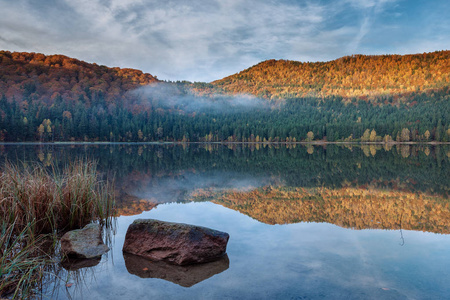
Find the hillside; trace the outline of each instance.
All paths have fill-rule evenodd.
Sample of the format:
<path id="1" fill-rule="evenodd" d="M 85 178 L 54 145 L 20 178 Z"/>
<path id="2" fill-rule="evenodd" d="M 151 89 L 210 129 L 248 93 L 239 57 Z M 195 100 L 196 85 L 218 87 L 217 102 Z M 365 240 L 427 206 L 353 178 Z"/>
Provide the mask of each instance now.
<path id="1" fill-rule="evenodd" d="M 38 53 L 0 51 L 0 95 L 4 95 L 9 99 L 15 99 L 23 106 L 29 105 L 29 101 L 38 101 L 52 105 L 55 99 L 59 97 L 66 101 L 80 101 L 89 105 L 92 102 L 103 100 L 111 102 L 126 98 L 126 92 L 143 85 L 147 85 L 158 81 L 156 77 L 138 70 L 132 69 L 110 68 L 96 64 L 92 64 L 62 55 L 46 55 Z"/>
<path id="2" fill-rule="evenodd" d="M 14 142 L 31 141 L 113 141 L 128 142 L 169 141 L 200 142 L 291 142 L 320 140 L 324 141 L 401 142 L 450 142 L 449 112 L 450 108 L 450 83 L 449 50 L 421 55 L 397 56 L 355 56 L 326 63 L 305 63 L 282 61 L 264 62 L 241 73 L 213 83 L 161 82 L 154 76 L 132 69 L 109 68 L 60 55 L 49 55 L 0 51 L 0 141 Z M 217 95 L 223 93 L 250 93 L 276 99 L 284 97 L 283 101 L 269 101 L 235 95 Z M 349 94 L 358 97 L 346 98 Z"/>
<path id="3" fill-rule="evenodd" d="M 422 92 L 433 89 L 439 89 L 450 86 L 450 51 L 438 51 L 438 52 L 410 55 L 386 55 L 376 56 L 354 55 L 327 62 L 304 63 L 295 61 L 279 60 L 271 60 L 265 61 L 243 71 L 220 80 L 212 82 L 212 86 L 218 91 L 223 91 L 227 93 L 248 93 L 261 97 L 272 99 L 300 97 L 319 97 L 340 96 L 344 98 L 356 97 L 366 99 L 375 98 L 381 95 L 402 95 L 407 96 L 414 92 Z"/>
<path id="4" fill-rule="evenodd" d="M 338 96 L 348 99 L 354 97 L 364 100 L 374 100 L 380 96 L 410 97 L 415 94 L 450 87 L 450 51 L 438 51 L 438 52 L 410 55 L 388 55 L 376 56 L 354 55 L 327 62 L 304 63 L 295 61 L 279 60 L 270 60 L 262 62 L 241 72 L 210 83 L 193 83 L 192 88 L 198 94 L 209 94 L 218 93 L 237 94 L 246 93 L 269 99 L 294 98 L 304 97 L 323 98 L 333 96 Z M 0 93 L 10 99 L 14 98 L 19 101 L 23 99 L 50 102 L 59 95 L 65 100 L 80 101 L 87 103 L 103 96 L 108 103 L 119 99 L 127 99 L 126 92 L 159 81 L 156 77 L 138 70 L 114 68 L 92 64 L 62 55 L 46 55 L 38 53 L 0 51 Z"/>

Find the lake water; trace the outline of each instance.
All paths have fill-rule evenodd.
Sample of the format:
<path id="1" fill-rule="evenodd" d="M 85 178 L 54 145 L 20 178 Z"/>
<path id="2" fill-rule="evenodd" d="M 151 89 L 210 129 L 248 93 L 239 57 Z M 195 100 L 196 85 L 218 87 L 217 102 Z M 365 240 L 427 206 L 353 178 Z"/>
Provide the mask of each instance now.
<path id="1" fill-rule="evenodd" d="M 60 299 L 450 299 L 450 146 L 409 146 L 386 148 L 380 146 L 244 145 L 146 145 L 142 144 L 30 145 L 0 145 L 0 160 L 40 161 L 44 164 L 64 164 L 78 156 L 97 159 L 100 173 L 116 179 L 116 191 L 119 216 L 110 242 L 111 250 L 98 261 L 93 261 L 91 267 L 79 268 L 56 265 L 55 272 L 60 280 L 50 280 L 44 291 L 43 299 Z M 184 267 L 151 262 L 121 253 L 127 227 L 137 218 L 148 218 L 199 225 L 227 232 L 230 236 L 226 257 L 213 263 Z"/>

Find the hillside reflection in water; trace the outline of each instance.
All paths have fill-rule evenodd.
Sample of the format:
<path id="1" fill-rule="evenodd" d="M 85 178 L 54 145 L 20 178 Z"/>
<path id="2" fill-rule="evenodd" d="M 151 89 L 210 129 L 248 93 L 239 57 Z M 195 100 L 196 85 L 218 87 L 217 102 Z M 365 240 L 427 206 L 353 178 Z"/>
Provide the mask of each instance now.
<path id="1" fill-rule="evenodd" d="M 33 161 L 38 160 L 45 164 L 63 164 L 78 156 L 96 159 L 104 178 L 115 178 L 118 210 L 117 230 L 111 252 L 94 267 L 82 269 L 83 280 L 77 284 L 77 289 L 68 290 L 58 283 L 46 292 L 52 298 L 83 298 L 88 291 L 93 299 L 150 297 L 159 298 L 257 298 L 409 299 L 444 298 L 450 291 L 448 286 L 450 261 L 450 207 L 449 203 L 450 151 L 448 146 L 415 145 L 384 147 L 377 145 L 364 146 L 262 145 L 165 145 L 90 144 L 86 145 L 0 145 L 0 159 Z M 206 226 L 231 233 L 226 263 L 189 270 L 172 268 L 166 265 L 138 268 L 144 264 L 123 256 L 121 250 L 127 226 L 136 218 L 152 218 Z M 80 271 L 62 271 L 69 277 Z M 365 230 L 361 229 L 386 229 L 390 230 Z"/>

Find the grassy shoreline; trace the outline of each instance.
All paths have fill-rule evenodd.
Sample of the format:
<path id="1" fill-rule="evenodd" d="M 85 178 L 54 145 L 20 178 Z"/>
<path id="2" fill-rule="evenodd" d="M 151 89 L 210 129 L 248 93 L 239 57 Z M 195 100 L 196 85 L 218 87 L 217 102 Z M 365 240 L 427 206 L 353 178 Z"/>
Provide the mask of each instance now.
<path id="1" fill-rule="evenodd" d="M 0 229 L 2 233 L 0 240 L 0 251 L 2 255 L 0 262 L 0 297 L 25 298 L 33 294 L 39 286 L 45 274 L 45 266 L 51 261 L 58 243 L 58 235 L 62 232 L 81 227 L 93 221 L 108 226 L 114 213 L 114 196 L 111 184 L 106 181 L 100 180 L 96 167 L 96 161 L 78 160 L 60 170 L 53 166 L 47 168 L 40 164 L 14 163 L 6 162 L 0 172 Z"/>

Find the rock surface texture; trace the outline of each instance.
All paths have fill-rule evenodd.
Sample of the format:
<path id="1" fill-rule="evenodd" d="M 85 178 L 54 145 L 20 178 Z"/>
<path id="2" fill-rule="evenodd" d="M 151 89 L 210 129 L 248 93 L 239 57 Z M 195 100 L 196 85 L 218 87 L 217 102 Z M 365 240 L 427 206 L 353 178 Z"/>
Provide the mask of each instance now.
<path id="1" fill-rule="evenodd" d="M 61 239 L 61 249 L 62 253 L 69 257 L 78 258 L 91 258 L 98 257 L 109 251 L 109 249 L 103 242 L 101 235 L 101 228 L 99 224 L 87 224 L 84 228 L 67 232 L 65 233 Z"/>
<path id="2" fill-rule="evenodd" d="M 229 237 L 227 233 L 203 227 L 179 223 L 173 223 L 150 219 L 136 219 L 129 227 L 126 234 L 123 251 L 129 253 L 150 259 L 156 261 L 164 261 L 175 264 L 180 265 L 209 262 L 221 258 L 226 252 L 226 248 Z"/>

